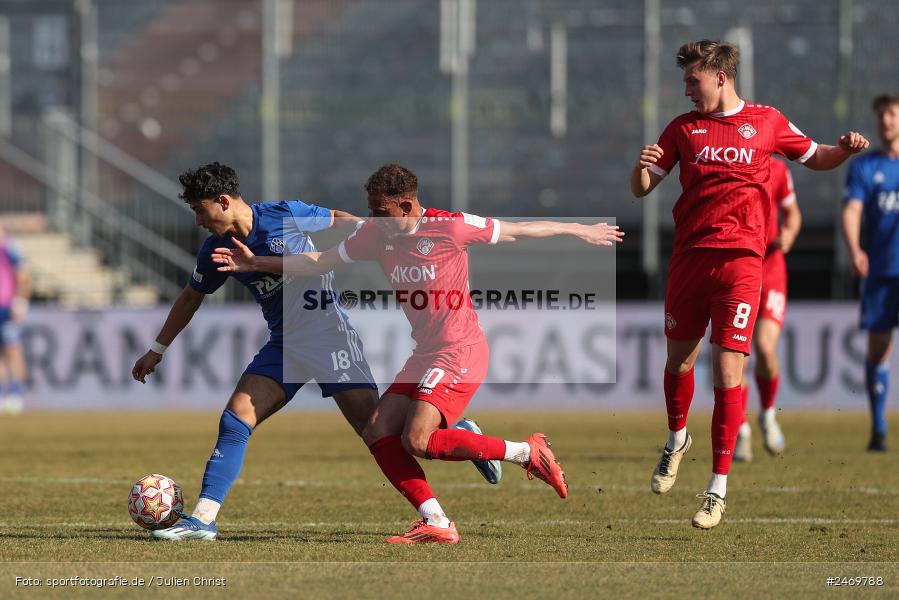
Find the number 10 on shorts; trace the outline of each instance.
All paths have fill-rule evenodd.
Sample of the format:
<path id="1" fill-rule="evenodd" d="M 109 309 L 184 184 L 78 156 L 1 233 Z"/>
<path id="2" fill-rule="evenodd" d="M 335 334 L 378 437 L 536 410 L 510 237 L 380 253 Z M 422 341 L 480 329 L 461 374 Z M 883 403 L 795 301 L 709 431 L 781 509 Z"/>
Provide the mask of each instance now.
<path id="1" fill-rule="evenodd" d="M 735 316 L 733 320 L 733 326 L 739 329 L 744 329 L 748 324 L 751 311 L 751 305 L 747 303 L 740 303 L 737 307 Z"/>
<path id="2" fill-rule="evenodd" d="M 444 376 L 445 372 L 444 370 L 436 367 L 432 367 L 427 370 L 419 383 L 419 388 L 430 389 L 434 389 L 435 387 Z"/>

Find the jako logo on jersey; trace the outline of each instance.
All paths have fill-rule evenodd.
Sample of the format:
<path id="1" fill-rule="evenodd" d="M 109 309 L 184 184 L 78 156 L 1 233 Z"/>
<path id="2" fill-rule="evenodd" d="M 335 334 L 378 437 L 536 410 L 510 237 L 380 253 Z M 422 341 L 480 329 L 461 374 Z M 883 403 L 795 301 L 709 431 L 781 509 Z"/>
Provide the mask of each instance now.
<path id="1" fill-rule="evenodd" d="M 670 313 L 666 313 L 665 318 L 666 327 L 669 329 L 673 329 L 676 325 L 676 321 Z"/>
<path id="2" fill-rule="evenodd" d="M 746 123 L 738 127 L 738 133 L 740 133 L 745 139 L 749 139 L 754 136 L 758 132 L 750 124 Z"/>
<path id="3" fill-rule="evenodd" d="M 436 280 L 436 264 L 422 266 L 395 266 L 390 275 L 391 283 L 418 283 L 423 281 Z"/>
<path id="4" fill-rule="evenodd" d="M 735 334 L 731 337 L 734 339 L 741 342 L 746 342 L 748 338 L 744 335 L 739 334 Z"/>
<path id="5" fill-rule="evenodd" d="M 722 148 L 705 146 L 700 152 L 695 154 L 696 163 L 701 161 L 706 162 L 712 161 L 716 162 L 739 163 L 751 164 L 755 149 L 751 149 L 730 147 Z"/>
<path id="6" fill-rule="evenodd" d="M 434 242 L 428 238 L 421 238 L 417 244 L 417 248 L 420 253 L 424 255 L 428 255 L 434 246 Z"/>
<path id="7" fill-rule="evenodd" d="M 270 276 L 266 276 L 261 279 L 252 282 L 252 284 L 260 295 L 266 294 L 276 289 L 282 285 L 283 281 L 283 276 L 276 277 Z"/>
<path id="8" fill-rule="evenodd" d="M 284 242 L 279 238 L 272 238 L 269 243 L 270 250 L 276 254 L 283 254 L 284 250 Z"/>
<path id="9" fill-rule="evenodd" d="M 694 129 L 691 131 L 691 135 L 696 134 L 705 134 L 707 133 L 707 129 L 701 128 L 699 129 Z"/>

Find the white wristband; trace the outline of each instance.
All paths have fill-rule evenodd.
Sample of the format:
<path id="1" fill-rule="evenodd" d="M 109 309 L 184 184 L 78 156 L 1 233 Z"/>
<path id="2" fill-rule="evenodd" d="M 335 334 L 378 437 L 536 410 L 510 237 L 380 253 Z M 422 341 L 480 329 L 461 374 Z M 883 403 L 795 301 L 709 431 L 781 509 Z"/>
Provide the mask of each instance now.
<path id="1" fill-rule="evenodd" d="M 169 346 L 161 344 L 154 340 L 150 347 L 150 351 L 151 351 L 160 355 L 163 355 L 165 351 Z"/>

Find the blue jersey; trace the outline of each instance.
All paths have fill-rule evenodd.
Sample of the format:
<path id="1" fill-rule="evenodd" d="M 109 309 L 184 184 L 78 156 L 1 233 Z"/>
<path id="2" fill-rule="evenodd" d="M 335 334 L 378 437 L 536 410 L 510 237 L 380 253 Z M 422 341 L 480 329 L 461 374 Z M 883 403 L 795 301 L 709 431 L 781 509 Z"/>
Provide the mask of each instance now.
<path id="1" fill-rule="evenodd" d="M 189 279 L 189 285 L 195 290 L 204 294 L 211 294 L 224 284 L 228 276 L 233 276 L 251 291 L 256 301 L 261 307 L 274 341 L 283 338 L 283 314 L 292 308 L 283 306 L 285 284 L 300 285 L 305 289 L 325 290 L 330 288 L 334 273 L 308 278 L 286 278 L 280 274 L 252 272 L 248 273 L 228 273 L 217 271 L 219 265 L 212 262 L 211 255 L 216 247 L 234 248 L 230 236 L 222 237 L 209 236 L 198 253 L 196 268 Z M 251 205 L 254 226 L 244 242 L 256 256 L 268 256 L 316 251 L 308 233 L 330 228 L 331 220 L 331 210 L 297 201 L 259 203 Z M 292 299 L 298 294 L 290 293 Z"/>
<path id="2" fill-rule="evenodd" d="M 891 159 L 879 150 L 875 150 L 858 157 L 851 163 L 844 193 L 844 202 L 860 201 L 864 203 L 863 213 L 866 232 L 865 248 L 869 259 L 869 276 L 874 277 L 892 277 L 899 276 L 899 159 Z"/>
<path id="3" fill-rule="evenodd" d="M 21 257 L 18 248 L 14 242 L 8 238 L 4 238 L 0 237 L 0 309 L 4 309 L 8 310 L 11 306 L 16 295 L 18 271 L 21 262 Z"/>

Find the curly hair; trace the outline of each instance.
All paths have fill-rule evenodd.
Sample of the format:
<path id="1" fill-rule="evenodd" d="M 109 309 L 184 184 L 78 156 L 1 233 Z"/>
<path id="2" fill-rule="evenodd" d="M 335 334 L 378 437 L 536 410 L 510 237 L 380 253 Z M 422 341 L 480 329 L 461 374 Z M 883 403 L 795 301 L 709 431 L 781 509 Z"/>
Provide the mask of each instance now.
<path id="1" fill-rule="evenodd" d="M 418 190 L 418 177 L 409 170 L 397 164 L 388 164 L 381 167 L 368 178 L 365 188 L 370 196 L 406 196 L 416 194 Z"/>
<path id="2" fill-rule="evenodd" d="M 208 199 L 215 199 L 220 195 L 225 194 L 235 197 L 240 197 L 240 189 L 239 178 L 235 170 L 218 162 L 214 162 L 193 170 L 189 169 L 179 176 L 179 181 L 185 190 L 178 196 L 187 203 Z"/>
<path id="3" fill-rule="evenodd" d="M 740 58 L 738 49 L 735 45 L 725 42 L 706 39 L 702 40 L 689 42 L 681 46 L 676 55 L 677 66 L 683 69 L 698 61 L 698 66 L 701 71 L 723 71 L 730 79 L 735 79 L 737 75 L 737 68 Z"/>

